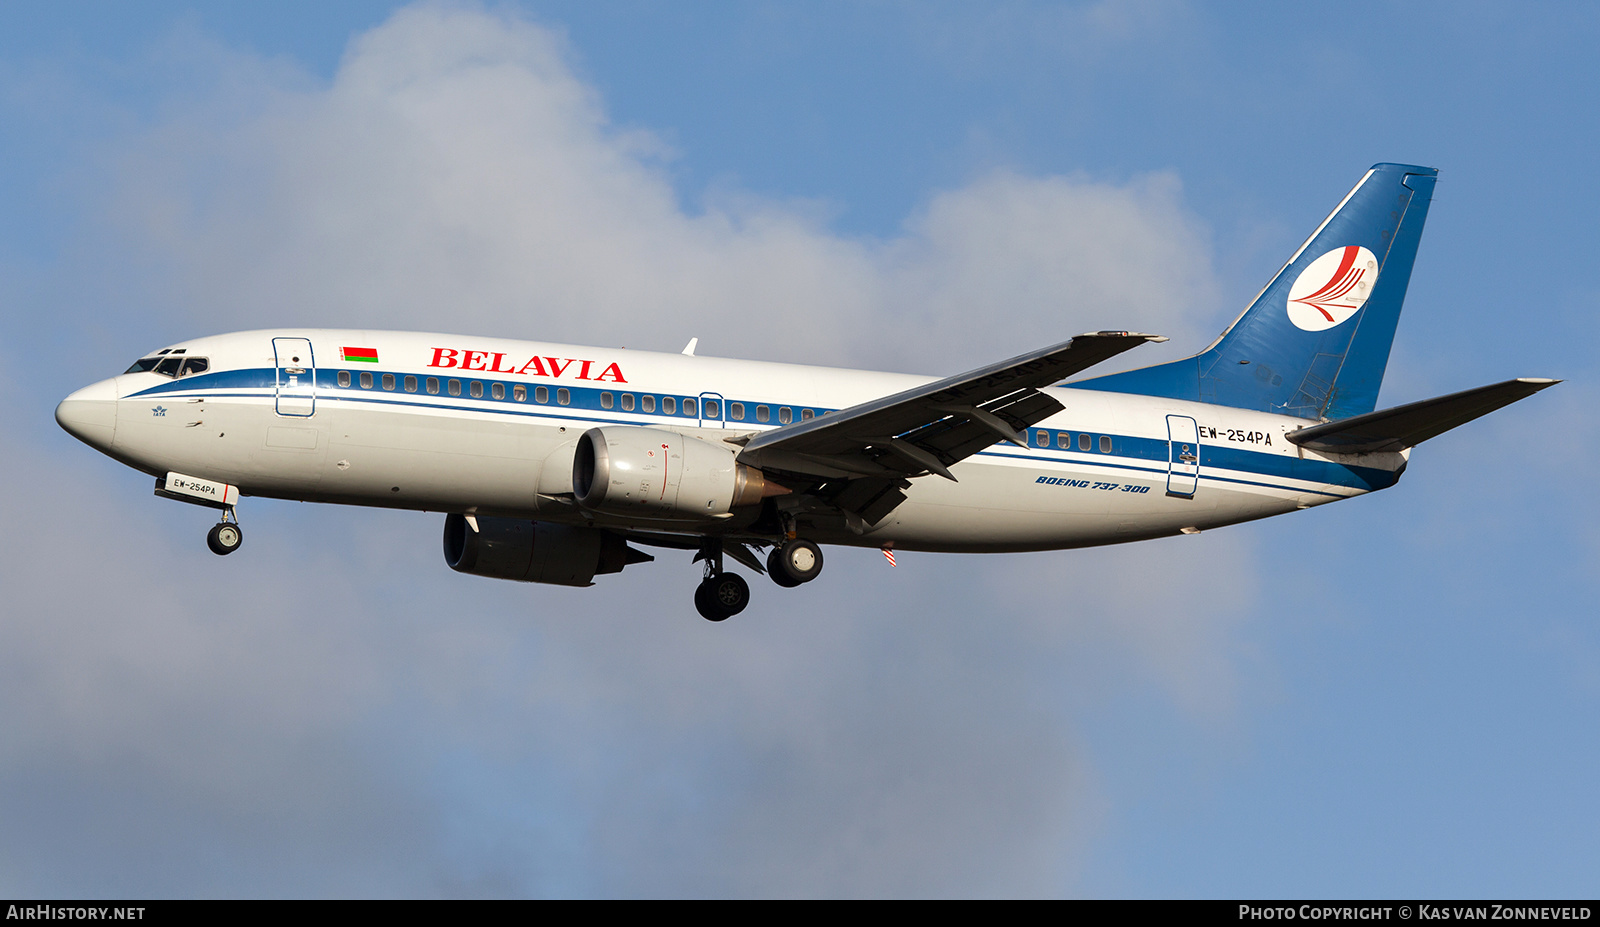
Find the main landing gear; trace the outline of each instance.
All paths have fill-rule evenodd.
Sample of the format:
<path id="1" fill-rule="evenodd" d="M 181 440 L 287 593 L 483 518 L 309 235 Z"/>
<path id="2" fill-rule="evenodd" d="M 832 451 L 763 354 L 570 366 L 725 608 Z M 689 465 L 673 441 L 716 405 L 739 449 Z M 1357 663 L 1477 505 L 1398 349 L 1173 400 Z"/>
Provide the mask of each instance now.
<path id="1" fill-rule="evenodd" d="M 823 565 L 823 557 L 819 546 L 807 540 L 791 539 L 772 549 L 767 559 L 768 572 L 774 582 L 783 587 L 792 588 L 815 579 L 821 572 Z"/>
<path id="2" fill-rule="evenodd" d="M 218 555 L 227 555 L 238 549 L 242 543 L 242 530 L 232 507 L 227 507 L 224 511 L 222 521 L 211 528 L 207 535 L 207 544 L 211 551 Z"/>
<path id="3" fill-rule="evenodd" d="M 720 540 L 708 538 L 696 559 L 706 561 L 705 577 L 694 592 L 694 602 L 699 613 L 708 620 L 720 622 L 744 610 L 750 602 L 750 590 L 748 584 L 741 576 L 723 569 L 723 551 Z M 767 559 L 768 574 L 780 586 L 792 588 L 816 578 L 822 570 L 823 560 L 820 548 L 813 542 L 792 538 L 773 549 Z"/>
<path id="4" fill-rule="evenodd" d="M 729 572 L 722 572 L 707 576 L 696 589 L 694 596 L 696 608 L 703 617 L 711 621 L 720 621 L 739 613 L 748 605 L 750 598 L 749 586 L 744 579 L 737 574 Z"/>
<path id="5" fill-rule="evenodd" d="M 694 596 L 695 607 L 703 617 L 711 621 L 720 622 L 744 610 L 750 602 L 750 590 L 745 580 L 737 574 L 724 571 L 723 566 L 723 552 L 720 540 L 707 539 L 698 558 L 705 560 L 705 579 L 697 586 Z"/>

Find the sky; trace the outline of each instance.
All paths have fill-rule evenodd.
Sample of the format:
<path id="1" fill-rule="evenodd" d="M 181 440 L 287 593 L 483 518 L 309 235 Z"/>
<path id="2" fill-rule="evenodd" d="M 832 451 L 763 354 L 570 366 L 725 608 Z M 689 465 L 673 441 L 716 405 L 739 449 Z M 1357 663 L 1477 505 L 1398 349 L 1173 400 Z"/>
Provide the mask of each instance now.
<path id="1" fill-rule="evenodd" d="M 0 460 L 0 855 L 0 895 L 62 897 L 1591 897 L 1600 858 L 1597 501 L 1600 292 L 1593 270 L 1600 10 L 1573 4 L 810 3 L 73 3 L 0 5 Z M 700 353 L 947 375 L 1094 329 L 1170 334 L 1128 364 L 1185 356 L 1223 329 L 1375 161 L 1422 163 L 1442 171 L 1379 406 L 1530 375 L 1567 382 L 1421 446 L 1397 487 L 1342 504 L 1187 537 L 1096 550 L 991 556 L 828 551 L 823 578 L 793 591 L 758 582 L 746 613 L 713 626 L 689 605 L 699 569 L 671 552 L 580 590 L 455 575 L 439 560 L 440 516 L 249 499 L 240 511 L 248 542 L 225 560 L 204 549 L 211 513 L 152 497 L 149 479 L 81 446 L 53 423 L 54 403 L 159 345 L 258 326 L 398 327 L 672 351 L 698 336 Z"/>

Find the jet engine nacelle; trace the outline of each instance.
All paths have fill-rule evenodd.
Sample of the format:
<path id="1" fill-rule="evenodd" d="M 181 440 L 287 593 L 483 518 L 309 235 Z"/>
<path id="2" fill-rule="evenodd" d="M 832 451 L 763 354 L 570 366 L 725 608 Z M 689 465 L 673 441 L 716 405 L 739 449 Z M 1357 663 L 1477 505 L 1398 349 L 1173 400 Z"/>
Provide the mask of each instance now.
<path id="1" fill-rule="evenodd" d="M 726 515 L 735 507 L 757 504 L 765 497 L 789 491 L 765 479 L 759 470 L 736 462 L 736 450 L 656 428 L 612 426 L 590 429 L 579 438 L 573 461 L 573 489 L 579 505 L 591 510 L 615 514 L 663 518 L 690 518 Z"/>
<path id="2" fill-rule="evenodd" d="M 457 572 L 520 581 L 579 586 L 591 586 L 594 575 L 619 572 L 628 564 L 653 560 L 651 556 L 629 547 L 622 536 L 602 529 L 566 526 L 515 518 L 483 517 L 468 518 L 457 513 L 446 517 L 443 536 L 444 555 L 448 566 Z"/>

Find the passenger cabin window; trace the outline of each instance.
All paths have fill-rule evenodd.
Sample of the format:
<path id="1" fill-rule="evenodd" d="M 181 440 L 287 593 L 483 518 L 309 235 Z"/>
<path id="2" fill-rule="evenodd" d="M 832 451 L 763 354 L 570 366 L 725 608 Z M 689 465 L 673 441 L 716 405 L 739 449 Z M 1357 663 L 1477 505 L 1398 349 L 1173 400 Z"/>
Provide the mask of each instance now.
<path id="1" fill-rule="evenodd" d="M 503 384 L 499 383 L 494 383 L 491 387 L 491 394 L 493 399 L 499 400 L 503 400 L 505 396 L 505 388 Z"/>
<path id="2" fill-rule="evenodd" d="M 349 371 L 338 371 L 337 376 L 337 382 L 339 387 L 349 387 L 351 384 L 351 377 Z"/>
<path id="3" fill-rule="evenodd" d="M 371 389 L 373 386 L 373 375 L 369 372 L 362 372 L 359 376 L 359 380 L 361 388 L 366 389 Z"/>
<path id="4" fill-rule="evenodd" d="M 1099 439 L 1100 453 L 1112 453 L 1112 438 L 1108 435 L 1102 435 Z"/>
<path id="5" fill-rule="evenodd" d="M 459 380 L 450 378 L 447 382 L 447 390 L 450 396 L 461 396 L 461 385 Z"/>
<path id="6" fill-rule="evenodd" d="M 802 420 L 811 420 L 814 416 L 814 412 L 810 409 L 804 409 L 801 416 Z"/>
<path id="7" fill-rule="evenodd" d="M 716 400 L 704 400 L 704 414 L 706 418 L 715 419 L 720 417 L 720 405 Z"/>
<path id="8" fill-rule="evenodd" d="M 614 405 L 614 398 L 612 393 L 608 392 L 602 392 L 600 398 L 600 402 L 602 409 L 612 409 Z"/>
<path id="9" fill-rule="evenodd" d="M 1080 433 L 1078 440 L 1079 451 L 1087 452 L 1091 450 L 1091 435 Z"/>
<path id="10" fill-rule="evenodd" d="M 513 388 L 513 397 L 516 402 L 526 402 L 527 398 L 527 391 L 525 386 L 516 384 Z"/>
<path id="11" fill-rule="evenodd" d="M 745 411 L 743 403 L 737 402 L 733 402 L 729 404 L 729 410 L 730 418 L 736 421 L 743 421 L 745 417 Z"/>
<path id="12" fill-rule="evenodd" d="M 1049 447 L 1049 432 L 1040 429 L 1036 434 L 1036 445 L 1041 448 Z"/>
<path id="13" fill-rule="evenodd" d="M 663 397 L 661 401 L 663 414 L 676 414 L 676 399 L 673 397 Z"/>
<path id="14" fill-rule="evenodd" d="M 1065 450 L 1071 450 L 1071 438 L 1070 433 L 1062 432 L 1057 434 L 1057 448 Z"/>
<path id="15" fill-rule="evenodd" d="M 683 401 L 683 414 L 686 416 L 692 416 L 696 415 L 697 401 L 692 398 L 685 398 Z"/>
<path id="16" fill-rule="evenodd" d="M 758 405 L 756 409 L 756 421 L 763 423 L 768 422 L 770 418 L 770 410 L 768 406 L 764 405 Z"/>
<path id="17" fill-rule="evenodd" d="M 793 413 L 791 407 L 780 407 L 779 414 L 779 421 L 783 424 L 788 424 L 792 422 L 793 418 Z"/>
<path id="18" fill-rule="evenodd" d="M 382 389 L 390 391 L 394 390 L 396 385 L 395 375 L 386 373 L 382 375 Z"/>
<path id="19" fill-rule="evenodd" d="M 469 388 L 469 393 L 472 398 L 481 398 L 483 395 L 483 387 L 481 381 L 470 381 Z"/>
<path id="20" fill-rule="evenodd" d="M 439 380 L 434 377 L 428 377 L 425 382 L 426 392 L 431 395 L 436 395 L 439 391 Z"/>
<path id="21" fill-rule="evenodd" d="M 404 390 L 409 393 L 415 393 L 417 390 L 418 382 L 416 377 L 411 375 L 404 376 L 403 384 Z"/>
<path id="22" fill-rule="evenodd" d="M 557 389 L 557 400 L 560 405 L 569 405 L 571 400 L 571 395 L 569 390 L 563 387 Z"/>
<path id="23" fill-rule="evenodd" d="M 635 398 L 633 394 L 623 394 L 621 397 L 621 407 L 623 411 L 633 411 L 635 408 Z"/>
<path id="24" fill-rule="evenodd" d="M 547 387 L 543 386 L 538 386 L 535 390 L 535 399 L 537 403 L 544 404 L 549 402 L 549 391 Z"/>
<path id="25" fill-rule="evenodd" d="M 641 408 L 644 413 L 653 413 L 656 409 L 656 400 L 654 396 L 648 395 L 641 396 Z"/>

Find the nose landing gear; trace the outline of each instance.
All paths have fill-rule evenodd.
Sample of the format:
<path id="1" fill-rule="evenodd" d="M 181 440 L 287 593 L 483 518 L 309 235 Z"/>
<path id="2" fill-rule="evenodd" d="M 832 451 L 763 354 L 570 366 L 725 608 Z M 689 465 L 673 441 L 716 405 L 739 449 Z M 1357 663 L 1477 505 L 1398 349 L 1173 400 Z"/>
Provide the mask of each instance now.
<path id="1" fill-rule="evenodd" d="M 227 507 L 224 511 L 223 520 L 211 528 L 207 535 L 207 545 L 212 552 L 218 555 L 227 555 L 238 549 L 242 543 L 242 530 L 232 507 Z"/>

